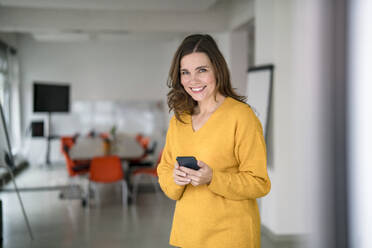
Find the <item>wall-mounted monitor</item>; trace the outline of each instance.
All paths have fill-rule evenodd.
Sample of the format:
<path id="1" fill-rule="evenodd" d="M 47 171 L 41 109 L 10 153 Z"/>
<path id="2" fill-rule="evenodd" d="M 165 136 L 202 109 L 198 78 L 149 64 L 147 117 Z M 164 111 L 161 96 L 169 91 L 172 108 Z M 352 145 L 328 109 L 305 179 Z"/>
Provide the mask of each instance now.
<path id="1" fill-rule="evenodd" d="M 33 112 L 69 112 L 70 106 L 70 86 L 66 84 L 52 84 L 40 82 L 34 82 L 33 87 Z"/>

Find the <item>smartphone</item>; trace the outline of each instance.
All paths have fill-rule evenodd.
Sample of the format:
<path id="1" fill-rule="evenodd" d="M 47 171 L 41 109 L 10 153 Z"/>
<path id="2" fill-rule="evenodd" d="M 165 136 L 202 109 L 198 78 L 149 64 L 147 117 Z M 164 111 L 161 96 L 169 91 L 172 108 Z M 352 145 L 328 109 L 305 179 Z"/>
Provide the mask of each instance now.
<path id="1" fill-rule="evenodd" d="M 191 156 L 178 156 L 176 159 L 179 165 L 185 167 L 196 170 L 198 170 L 201 168 L 197 165 L 197 161 L 195 157 Z"/>

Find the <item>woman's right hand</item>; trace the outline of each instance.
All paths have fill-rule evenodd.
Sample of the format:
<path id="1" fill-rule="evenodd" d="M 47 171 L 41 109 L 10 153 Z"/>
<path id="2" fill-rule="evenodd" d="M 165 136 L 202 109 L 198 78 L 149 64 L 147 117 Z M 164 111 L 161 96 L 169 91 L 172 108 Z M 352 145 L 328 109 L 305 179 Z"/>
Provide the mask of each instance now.
<path id="1" fill-rule="evenodd" d="M 177 185 L 183 186 L 189 184 L 191 181 L 191 179 L 187 178 L 187 174 L 181 170 L 180 171 L 180 167 L 177 161 L 176 161 L 174 170 L 173 174 L 174 180 Z"/>

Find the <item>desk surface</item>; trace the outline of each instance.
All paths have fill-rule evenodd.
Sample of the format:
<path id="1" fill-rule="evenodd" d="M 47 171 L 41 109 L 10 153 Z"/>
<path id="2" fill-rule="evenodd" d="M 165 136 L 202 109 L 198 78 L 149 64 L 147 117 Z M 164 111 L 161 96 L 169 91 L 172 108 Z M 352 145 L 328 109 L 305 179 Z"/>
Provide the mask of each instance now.
<path id="1" fill-rule="evenodd" d="M 92 137 L 81 137 L 76 140 L 75 144 L 70 150 L 69 154 L 72 159 L 92 159 L 93 157 L 102 156 L 106 155 L 104 149 L 104 143 L 102 138 L 98 137 L 90 138 Z M 144 150 L 135 139 L 134 137 L 126 134 L 118 134 L 115 140 L 110 143 L 110 155 L 116 155 L 123 159 L 135 159 L 140 157 L 144 154 Z"/>

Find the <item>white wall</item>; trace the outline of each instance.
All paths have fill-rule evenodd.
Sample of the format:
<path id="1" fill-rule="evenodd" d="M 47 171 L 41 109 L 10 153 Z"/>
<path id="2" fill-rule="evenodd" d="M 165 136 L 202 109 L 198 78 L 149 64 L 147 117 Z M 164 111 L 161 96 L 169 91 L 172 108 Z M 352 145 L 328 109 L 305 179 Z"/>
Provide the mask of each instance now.
<path id="1" fill-rule="evenodd" d="M 300 237 L 309 237 L 308 247 L 332 247 L 325 243 L 332 239 L 333 223 L 329 223 L 330 217 L 333 213 L 332 209 L 327 208 L 333 200 L 331 175 L 333 175 L 332 166 L 332 139 L 330 138 L 331 118 L 329 97 L 332 90 L 330 82 L 332 78 L 330 51 L 334 48 L 330 42 L 332 33 L 328 21 L 331 5 L 329 1 L 316 0 L 312 1 L 292 0 L 283 1 L 267 0 L 256 1 L 256 64 L 273 63 L 275 67 L 273 89 L 272 121 L 273 165 L 269 172 L 272 183 L 272 189 L 269 195 L 262 200 L 262 224 L 269 228 L 274 234 L 284 235 L 289 234 L 306 234 Z"/>
<path id="2" fill-rule="evenodd" d="M 246 88 L 248 64 L 248 37 L 247 30 L 238 30 L 230 32 L 230 68 L 232 84 L 233 88 L 236 88 L 236 92 L 240 95 L 246 95 Z"/>
<path id="3" fill-rule="evenodd" d="M 371 231 L 372 219 L 371 208 L 372 210 L 372 196 L 371 192 L 372 186 L 371 176 L 372 172 L 371 146 L 372 134 L 371 128 L 372 124 L 372 109 L 371 111 L 372 100 L 370 94 L 372 90 L 371 83 L 372 78 L 370 72 L 372 48 L 372 34 L 370 26 L 372 22 L 372 6 L 371 1 L 360 0 L 351 2 L 350 18 L 349 49 L 350 67 L 349 71 L 350 81 L 348 96 L 349 100 L 348 105 L 349 111 L 348 125 L 348 139 L 350 143 L 348 176 L 349 204 L 349 220 L 350 246 L 362 248 L 372 247 Z"/>
<path id="4" fill-rule="evenodd" d="M 20 47 L 22 74 L 24 118 L 24 125 L 29 123 L 29 119 L 33 116 L 32 111 L 32 81 L 66 82 L 71 84 L 71 100 L 150 100 L 162 100 L 166 94 L 166 65 L 169 61 L 165 51 L 171 47 L 166 47 L 168 43 L 163 41 L 154 41 L 136 40 L 101 43 L 96 42 L 68 43 L 58 43 L 36 42 L 24 35 L 20 42 Z"/>
<path id="5" fill-rule="evenodd" d="M 46 119 L 46 115 L 32 113 L 32 85 L 33 81 L 66 82 L 71 84 L 71 101 L 84 100 L 118 100 L 122 101 L 143 100 L 165 101 L 168 90 L 166 86 L 166 79 L 171 59 L 176 48 L 175 42 L 155 39 L 128 40 L 104 42 L 77 42 L 71 43 L 37 42 L 27 36 L 22 36 L 19 43 L 22 71 L 21 75 L 22 81 L 23 133 L 33 119 Z M 26 144 L 26 149 L 30 149 L 27 153 L 33 155 L 32 160 L 42 164 L 44 158 L 45 148 L 44 140 L 33 139 L 32 144 Z M 34 146 L 39 148 L 35 152 L 31 151 Z"/>
<path id="6" fill-rule="evenodd" d="M 262 223 L 271 230 L 274 234 L 300 234 L 308 232 L 307 225 L 303 220 L 304 210 L 303 205 L 305 196 L 302 192 L 302 183 L 303 179 L 299 176 L 298 168 L 302 166 L 296 161 L 293 153 L 294 149 L 294 145 L 292 131 L 294 127 L 292 123 L 293 114 L 292 109 L 292 104 L 300 104 L 293 101 L 293 94 L 297 86 L 292 77 L 293 69 L 293 17 L 294 13 L 293 6 L 293 1 L 287 1 L 261 0 L 255 2 L 256 40 L 256 65 L 271 63 L 275 66 L 274 72 L 272 112 L 272 125 L 273 163 L 269 173 L 272 183 L 271 193 L 262 200 Z"/>

